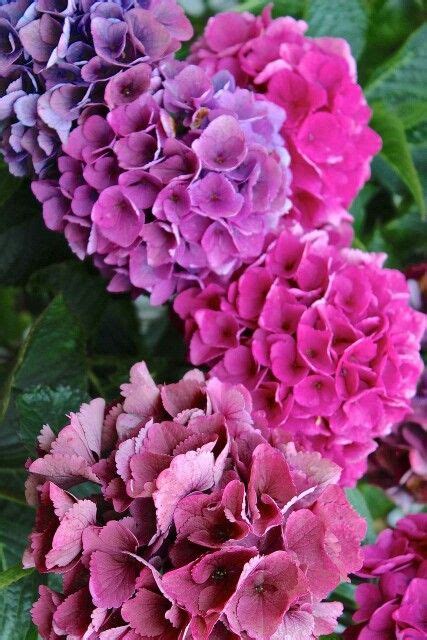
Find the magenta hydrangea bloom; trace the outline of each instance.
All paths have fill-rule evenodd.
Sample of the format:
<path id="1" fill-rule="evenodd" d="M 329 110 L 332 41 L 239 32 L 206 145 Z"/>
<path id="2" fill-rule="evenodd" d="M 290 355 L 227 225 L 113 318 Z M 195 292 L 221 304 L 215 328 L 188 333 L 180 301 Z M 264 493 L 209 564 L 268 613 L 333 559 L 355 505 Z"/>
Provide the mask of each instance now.
<path id="1" fill-rule="evenodd" d="M 412 401 L 412 412 L 404 421 L 394 425 L 391 434 L 379 440 L 377 450 L 371 454 L 368 460 L 368 481 L 386 489 L 388 494 L 404 509 L 408 508 L 414 500 L 422 504 L 427 503 L 427 371 L 425 370 L 418 386 L 417 394 Z"/>
<path id="2" fill-rule="evenodd" d="M 333 631 L 343 605 L 323 600 L 350 573 L 360 569 L 362 562 L 361 543 L 367 526 L 348 503 L 343 491 L 337 484 L 341 469 L 316 453 L 306 453 L 273 431 L 257 429 L 252 420 L 252 398 L 243 385 L 227 385 L 214 378 L 206 382 L 201 371 L 192 371 L 176 384 L 156 386 L 142 362 L 131 368 L 130 383 L 122 385 L 122 399 L 110 407 L 100 398 L 82 406 L 57 436 L 45 425 L 38 439 L 39 458 L 28 463 L 27 499 L 37 507 L 35 524 L 24 559 L 24 566 L 63 576 L 61 593 L 41 585 L 38 600 L 32 607 L 32 618 L 44 640 L 97 638 L 131 640 L 191 638 L 195 640 L 247 638 L 251 640 L 315 638 Z M 80 484 L 90 482 L 97 491 L 82 500 L 75 495 Z"/>
<path id="3" fill-rule="evenodd" d="M 191 39 L 192 28 L 181 7 L 173 0 L 116 0 L 107 2 L 95 0 L 17 0 L 0 7 L 0 36 L 2 43 L 0 55 L 0 150 L 14 175 L 45 175 L 51 164 L 55 165 L 61 146 L 79 119 L 83 108 L 102 104 L 106 82 L 117 73 L 120 77 L 111 93 L 137 97 L 150 82 L 152 66 L 169 57 L 180 47 L 181 42 Z"/>
<path id="4" fill-rule="evenodd" d="M 212 80 L 198 67 L 170 61 L 161 66 L 155 81 L 147 83 L 145 64 L 113 77 L 106 86 L 105 96 L 110 108 L 105 115 L 85 109 L 81 123 L 70 134 L 58 162 L 59 178 L 33 182 L 33 192 L 42 203 L 45 222 L 49 228 L 63 232 L 74 252 L 81 258 L 91 254 L 99 268 L 110 278 L 109 290 L 117 292 L 132 289 L 134 293 L 149 291 L 154 304 L 165 302 L 177 289 L 203 282 L 212 274 L 225 282 L 242 264 L 252 263 L 261 254 L 282 217 L 289 209 L 290 180 L 289 159 L 279 132 L 284 118 L 283 110 L 248 90 L 236 88 L 232 76 L 224 71 Z M 143 90 L 139 97 L 130 101 L 121 90 L 128 82 Z"/>
<path id="5" fill-rule="evenodd" d="M 258 420 L 284 428 L 307 449 L 319 451 L 343 467 L 342 484 L 351 485 L 365 472 L 367 454 L 376 447 L 375 438 L 388 433 L 392 425 L 408 413 L 422 367 L 419 348 L 425 325 L 424 315 L 410 308 L 407 302 L 409 295 L 404 276 L 397 271 L 381 268 L 385 256 L 330 246 L 323 231 L 300 236 L 284 231 L 270 248 L 266 257 L 236 276 L 227 288 L 213 283 L 202 289 L 192 288 L 181 293 L 175 301 L 175 310 L 184 321 L 191 362 L 196 365 L 208 364 L 211 368 L 210 374 L 224 381 L 244 383 L 251 392 Z"/>
<path id="6" fill-rule="evenodd" d="M 202 36 L 193 47 L 190 59 L 211 74 L 224 69 L 232 71 L 241 87 L 251 86 L 266 94 L 268 99 L 285 109 L 287 116 L 282 129 L 291 157 L 293 176 L 293 200 L 294 216 L 306 230 L 323 227 L 329 231 L 332 241 L 344 244 L 351 238 L 351 217 L 347 211 L 349 204 L 369 177 L 371 158 L 379 151 L 381 144 L 379 136 L 368 127 L 371 112 L 356 79 L 356 65 L 347 42 L 336 38 L 311 38 L 304 35 L 308 26 L 304 21 L 282 16 L 272 21 L 268 7 L 259 18 L 247 13 L 226 12 L 210 18 Z"/>
<path id="7" fill-rule="evenodd" d="M 359 575 L 372 580 L 358 586 L 356 592 L 356 600 L 359 607 L 353 617 L 357 625 L 349 628 L 345 634 L 345 638 L 361 640 L 376 640 L 390 638 L 401 640 L 424 640 L 427 635 L 427 514 L 418 514 L 405 517 L 398 521 L 395 530 L 387 529 L 380 533 L 375 544 L 365 547 L 363 568 Z"/>

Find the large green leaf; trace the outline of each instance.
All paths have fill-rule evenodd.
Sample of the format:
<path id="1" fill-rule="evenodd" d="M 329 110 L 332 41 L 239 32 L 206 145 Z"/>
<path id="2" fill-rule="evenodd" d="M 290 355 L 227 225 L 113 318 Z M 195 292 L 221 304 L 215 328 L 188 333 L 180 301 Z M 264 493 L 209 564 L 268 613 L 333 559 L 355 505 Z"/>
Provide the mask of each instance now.
<path id="1" fill-rule="evenodd" d="M 0 574 L 0 590 L 6 589 L 11 585 L 21 580 L 25 577 L 28 577 L 32 572 L 32 570 L 25 569 L 21 568 L 23 567 L 19 564 L 4 570 Z"/>
<path id="2" fill-rule="evenodd" d="M 374 129 L 379 133 L 382 138 L 383 144 L 381 155 L 386 162 L 393 168 L 411 192 L 420 212 L 424 214 L 426 209 L 422 185 L 412 158 L 410 148 L 406 138 L 404 127 L 401 121 L 397 115 L 390 111 L 381 103 L 375 103 L 374 107 L 374 113 L 371 124 Z"/>
<path id="3" fill-rule="evenodd" d="M 34 638 L 34 628 L 31 621 L 30 614 L 30 609 L 33 603 L 37 598 L 37 590 L 41 578 L 34 573 L 17 582 L 16 582 L 0 593 L 0 618 L 1 640 L 26 640 L 26 638 Z"/>
<path id="4" fill-rule="evenodd" d="M 87 368 L 84 336 L 79 324 L 66 305 L 61 296 L 54 299 L 34 324 L 22 346 L 16 360 L 15 366 L 3 386 L 1 403 L 3 420 L 0 425 L 0 463 L 4 468 L 22 467 L 29 450 L 23 447 L 23 442 L 33 448 L 38 434 L 43 424 L 50 420 L 58 427 L 65 422 L 64 414 L 70 410 L 75 409 L 81 401 L 85 399 L 87 390 Z M 2 485 L 2 480 L 0 475 L 0 491 L 10 489 Z M 23 418 L 23 429 L 21 434 L 19 418 Z"/>
<path id="5" fill-rule="evenodd" d="M 358 484 L 358 488 L 363 495 L 368 506 L 370 513 L 375 521 L 383 521 L 385 527 L 385 519 L 392 509 L 395 508 L 395 503 L 391 501 L 383 490 L 376 486 L 362 482 Z"/>
<path id="6" fill-rule="evenodd" d="M 346 494 L 348 499 L 350 503 L 357 512 L 366 520 L 367 524 L 367 531 L 365 539 L 365 542 L 369 543 L 373 543 L 376 537 L 373 519 L 368 507 L 367 503 L 363 495 L 358 488 L 352 488 L 350 489 L 346 489 Z"/>
<path id="7" fill-rule="evenodd" d="M 426 121 L 427 116 L 425 107 L 427 99 L 427 24 L 424 24 L 410 37 L 396 54 L 388 60 L 386 64 L 378 70 L 365 88 L 366 94 L 370 102 L 380 101 L 386 104 L 388 109 L 392 110 L 397 114 L 407 119 L 411 126 L 415 125 L 415 115 L 418 122 Z"/>
<path id="8" fill-rule="evenodd" d="M 355 586 L 350 583 L 342 583 L 330 594 L 330 600 L 337 600 L 343 603 L 346 609 L 354 610 L 356 609 L 355 598 Z"/>
<path id="9" fill-rule="evenodd" d="M 20 437 L 30 451 L 34 450 L 37 435 L 44 424 L 48 424 L 56 433 L 67 423 L 67 414 L 72 411 L 77 411 L 81 404 L 88 399 L 85 391 L 80 388 L 73 388 L 61 385 L 55 388 L 44 386 L 39 386 L 26 392 L 17 395 L 16 402 L 19 417 L 20 431 Z"/>
<path id="10" fill-rule="evenodd" d="M 39 298 L 48 295 L 54 296 L 62 295 L 67 306 L 79 321 L 87 333 L 91 334 L 96 330 L 111 296 L 106 289 L 106 281 L 87 263 L 82 263 L 75 260 L 71 260 L 51 265 L 35 272 L 31 278 L 29 283 L 31 291 Z"/>
<path id="11" fill-rule="evenodd" d="M 15 193 L 18 189 L 22 187 L 23 180 L 18 178 L 11 175 L 7 167 L 2 160 L 0 163 L 0 206 L 4 204 L 11 195 Z"/>
<path id="12" fill-rule="evenodd" d="M 79 389 L 86 390 L 86 368 L 84 339 L 81 328 L 61 297 L 59 296 L 53 300 L 34 325 L 25 343 L 19 358 L 19 362 L 14 374 L 13 386 L 23 392 L 38 385 L 47 385 L 53 387 L 64 385 Z"/>
<path id="13" fill-rule="evenodd" d="M 13 193 L 0 205 L 0 283 L 8 285 L 24 284 L 34 270 L 70 255 L 64 239 L 59 235 L 47 230 L 44 224 L 40 207 L 36 202 L 27 185 L 23 183 L 18 190 Z M 0 202 L 5 199 L 0 196 Z"/>
<path id="14" fill-rule="evenodd" d="M 1 500 L 0 505 L 0 568 L 4 570 L 21 562 L 22 556 L 27 544 L 27 538 L 34 522 L 34 509 L 28 506 L 19 505 Z"/>
<path id="15" fill-rule="evenodd" d="M 329 0 L 309 0 L 307 5 L 306 18 L 309 24 L 309 29 L 308 34 L 312 36 L 332 36 L 346 39 L 350 44 L 354 56 L 358 58 L 363 50 L 368 23 L 367 15 L 363 4 L 361 0 L 334 0 L 334 3 Z"/>

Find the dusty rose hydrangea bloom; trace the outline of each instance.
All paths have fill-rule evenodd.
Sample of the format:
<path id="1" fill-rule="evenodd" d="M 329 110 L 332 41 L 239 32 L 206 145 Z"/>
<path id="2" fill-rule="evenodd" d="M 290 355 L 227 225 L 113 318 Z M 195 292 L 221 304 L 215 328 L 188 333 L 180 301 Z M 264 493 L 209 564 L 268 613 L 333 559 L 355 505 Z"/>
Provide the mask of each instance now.
<path id="1" fill-rule="evenodd" d="M 130 96 L 133 92 L 136 97 L 150 79 L 151 69 L 179 49 L 181 42 L 191 39 L 193 30 L 181 7 L 173 0 L 116 0 L 107 2 L 95 0 L 17 0 L 0 7 L 0 37 L 2 44 L 0 55 L 0 150 L 13 175 L 45 175 L 56 162 L 61 146 L 79 119 L 83 108 L 102 104 L 105 84 L 110 78 L 118 73 L 127 80 L 116 90 Z M 133 83 L 127 81 L 136 74 L 136 64 L 139 70 L 139 80 Z"/>
<path id="2" fill-rule="evenodd" d="M 305 229 L 324 228 L 328 230 L 332 242 L 346 244 L 352 236 L 351 217 L 347 211 L 348 206 L 369 177 L 371 158 L 380 150 L 380 137 L 368 127 L 371 112 L 356 79 L 356 64 L 347 42 L 337 38 L 310 38 L 305 35 L 308 26 L 304 21 L 282 16 L 272 21 L 268 7 L 259 18 L 247 13 L 237 14 L 229 11 L 210 18 L 203 34 L 193 47 L 190 59 L 211 74 L 223 68 L 233 72 L 240 86 L 250 86 L 266 94 L 268 99 L 284 108 L 287 116 L 282 129 L 290 154 L 293 173 L 293 215 Z"/>
<path id="3" fill-rule="evenodd" d="M 45 425 L 38 440 L 39 457 L 28 464 L 27 498 L 37 506 L 35 525 L 23 565 L 63 576 L 62 593 L 41 585 L 39 598 L 32 608 L 32 617 L 43 639 L 175 639 L 187 637 L 197 640 L 244 637 L 253 640 L 313 638 L 332 632 L 342 608 L 339 603 L 323 601 L 332 590 L 362 565 L 360 543 L 365 533 L 365 523 L 350 506 L 337 483 L 341 469 L 316 453 L 305 453 L 270 430 L 263 433 L 253 425 L 251 396 L 242 385 L 227 385 L 214 378 L 206 382 L 200 372 L 192 371 L 176 384 L 156 386 L 143 362 L 132 367 L 130 383 L 123 385 L 121 402 L 107 407 L 101 398 L 82 406 L 57 436 Z M 76 487 L 89 481 L 98 491 L 83 499 L 74 496 Z"/>
<path id="4" fill-rule="evenodd" d="M 193 288 L 181 293 L 175 301 L 175 309 L 184 321 L 191 362 L 196 365 L 209 364 L 211 374 L 224 381 L 244 383 L 251 392 L 258 420 L 265 419 L 269 425 L 281 426 L 308 449 L 318 451 L 343 467 L 342 484 L 351 485 L 365 472 L 367 454 L 376 447 L 375 438 L 388 433 L 392 425 L 407 415 L 422 367 L 419 348 L 425 325 L 425 317 L 408 306 L 409 295 L 404 276 L 397 271 L 382 268 L 385 256 L 330 246 L 323 232 L 314 232 L 306 236 L 297 236 L 285 231 L 270 248 L 265 258 L 240 273 L 227 288 L 212 284 L 202 290 Z"/>
<path id="5" fill-rule="evenodd" d="M 399 640 L 424 640 L 427 636 L 427 514 L 417 514 L 400 519 L 394 530 L 388 529 L 380 533 L 376 543 L 365 548 L 363 568 L 359 575 L 372 581 L 357 586 L 356 599 L 359 608 L 352 618 L 357 624 L 345 631 L 345 638 L 356 640 L 374 640 L 392 638 Z"/>
<path id="6" fill-rule="evenodd" d="M 130 289 L 135 293 L 148 290 L 153 304 L 163 303 L 179 290 L 213 275 L 225 281 L 243 264 L 252 263 L 262 253 L 270 236 L 289 209 L 290 180 L 289 159 L 279 132 L 284 118 L 283 110 L 248 90 L 236 88 L 232 77 L 227 71 L 210 80 L 201 68 L 174 61 L 162 64 L 155 79 L 143 76 L 147 65 L 143 64 L 113 77 L 106 86 L 105 97 L 109 108 L 106 114 L 85 110 L 81 124 L 71 132 L 58 162 L 59 177 L 33 182 L 33 192 L 43 204 L 43 216 L 48 227 L 63 232 L 74 252 L 81 258 L 89 255 L 110 280 L 109 290 L 116 292 Z M 137 85 L 141 95 L 132 101 L 124 94 L 122 88 Z M 146 79 L 144 86 L 137 84 Z"/>

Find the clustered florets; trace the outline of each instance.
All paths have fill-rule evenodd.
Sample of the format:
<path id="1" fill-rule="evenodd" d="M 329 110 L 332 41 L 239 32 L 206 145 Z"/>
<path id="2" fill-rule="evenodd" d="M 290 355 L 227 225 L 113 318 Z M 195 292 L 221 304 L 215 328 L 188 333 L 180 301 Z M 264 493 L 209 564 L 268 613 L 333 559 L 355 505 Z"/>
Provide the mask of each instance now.
<path id="1" fill-rule="evenodd" d="M 192 26 L 175 0 L 151 0 L 141 3 L 136 0 L 101 1 L 97 0 L 17 0 L 0 8 L 0 37 L 3 44 L 0 54 L 0 86 L 1 152 L 14 175 L 44 175 L 51 166 L 55 167 L 62 143 L 66 141 L 70 131 L 78 122 L 84 108 L 96 108 L 103 103 L 105 85 L 107 80 L 131 68 L 140 61 L 148 64 L 150 69 L 179 49 L 181 42 L 192 38 Z"/>
<path id="2" fill-rule="evenodd" d="M 365 523 L 349 505 L 342 490 L 336 485 L 340 469 L 316 453 L 305 453 L 272 432 L 264 435 L 252 425 L 250 396 L 242 385 L 230 386 L 213 379 L 206 383 L 201 373 L 193 370 L 176 384 L 156 387 L 143 362 L 132 367 L 130 383 L 122 386 L 123 399 L 109 408 L 101 398 L 92 401 L 70 416 L 70 423 L 56 435 L 46 426 L 39 437 L 39 458 L 28 464 L 27 499 L 37 505 L 36 523 L 25 558 L 25 566 L 34 566 L 41 572 L 62 574 L 63 593 L 41 586 L 39 600 L 33 605 L 32 616 L 43 639 L 62 638 L 175 638 L 190 637 L 195 639 L 248 637 L 257 640 L 279 637 L 293 639 L 297 630 L 306 639 L 332 632 L 341 609 L 340 603 L 322 601 L 336 585 L 361 566 L 360 542 L 365 532 Z M 101 491 L 81 500 L 73 495 L 73 491 L 87 481 Z"/>
<path id="3" fill-rule="evenodd" d="M 239 85 L 264 93 L 270 101 L 284 108 L 286 115 L 282 131 L 290 155 L 293 178 L 292 215 L 306 230 L 325 227 L 333 243 L 347 244 L 352 238 L 351 218 L 346 209 L 370 175 L 370 161 L 380 148 L 380 137 L 368 127 L 371 112 L 356 79 L 356 65 L 347 41 L 336 38 L 310 38 L 305 35 L 308 26 L 304 21 L 286 17 L 271 20 L 271 8 L 267 8 L 259 18 L 247 13 L 226 12 L 210 18 L 203 34 L 195 44 L 189 59 L 203 68 L 210 74 L 226 69 L 234 74 Z"/>
<path id="4" fill-rule="evenodd" d="M 175 301 L 175 309 L 184 321 L 191 362 L 196 365 L 208 362 L 212 375 L 229 382 L 242 382 L 251 392 L 257 414 L 264 416 L 268 424 L 282 427 L 307 448 L 332 459 L 344 469 L 342 480 L 345 485 L 352 484 L 366 470 L 366 455 L 376 447 L 375 438 L 388 433 L 393 423 L 407 415 L 422 367 L 419 347 L 425 324 L 423 315 L 411 309 L 407 303 L 409 295 L 404 276 L 396 271 L 382 268 L 384 256 L 329 246 L 321 232 L 299 237 L 284 231 L 270 249 L 265 259 L 248 268 L 226 288 L 213 284 L 201 291 L 193 288 L 181 293 Z"/>
<path id="5" fill-rule="evenodd" d="M 358 586 L 356 590 L 356 601 L 359 607 L 353 618 L 357 625 L 346 630 L 344 637 L 349 640 L 375 640 L 379 638 L 395 638 L 399 640 L 424 640 L 427 633 L 426 605 L 427 585 L 427 513 L 405 516 L 397 522 L 395 529 L 386 529 L 380 533 L 376 543 L 365 548 L 364 557 L 364 565 L 359 574 L 363 578 L 372 580 Z"/>
<path id="6" fill-rule="evenodd" d="M 163 303 L 175 292 L 193 283 L 202 283 L 209 274 L 225 280 L 242 264 L 254 261 L 265 249 L 267 239 L 289 208 L 290 179 L 289 160 L 279 133 L 284 117 L 281 109 L 247 90 L 235 88 L 232 76 L 225 72 L 211 81 L 199 67 L 170 61 L 161 66 L 162 73 L 150 82 L 150 67 L 142 64 L 114 77 L 107 85 L 105 95 L 109 107 L 107 118 L 85 111 L 83 122 L 72 131 L 58 160 L 59 179 L 34 181 L 32 190 L 43 204 L 44 219 L 49 228 L 64 232 L 71 247 L 80 258 L 93 254 L 96 264 L 111 278 L 110 291 L 150 291 L 152 303 Z M 132 98 L 138 91 L 142 94 L 131 102 L 120 90 L 125 85 L 132 88 Z"/>

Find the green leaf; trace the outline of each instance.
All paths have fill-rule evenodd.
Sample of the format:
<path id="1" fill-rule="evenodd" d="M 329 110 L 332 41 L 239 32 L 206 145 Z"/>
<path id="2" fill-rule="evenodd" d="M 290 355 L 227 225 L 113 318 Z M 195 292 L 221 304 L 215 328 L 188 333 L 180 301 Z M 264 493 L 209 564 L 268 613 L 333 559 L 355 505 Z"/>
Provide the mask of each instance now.
<path id="1" fill-rule="evenodd" d="M 86 367 L 84 338 L 80 327 L 64 302 L 63 298 L 59 296 L 53 300 L 34 325 L 25 343 L 19 358 L 19 363 L 14 375 L 14 387 L 22 391 L 41 385 L 56 387 L 62 385 L 69 386 L 74 389 L 86 390 Z"/>
<path id="2" fill-rule="evenodd" d="M 32 573 L 33 569 L 23 569 L 21 565 L 16 565 L 5 570 L 0 573 L 0 590 L 2 590 L 17 582 Z"/>
<path id="3" fill-rule="evenodd" d="M 67 422 L 67 414 L 72 411 L 77 411 L 82 403 L 88 400 L 86 392 L 81 389 L 76 389 L 62 385 L 55 388 L 40 386 L 16 396 L 16 404 L 20 421 L 20 434 L 21 438 L 29 450 L 33 453 L 36 442 L 36 438 L 44 424 L 48 424 L 56 434 Z"/>
<path id="4" fill-rule="evenodd" d="M 418 30 L 413 33 L 395 55 L 388 59 L 385 65 L 378 70 L 365 88 L 366 95 L 370 102 L 379 101 L 384 102 L 389 109 L 400 115 L 413 111 L 413 105 L 425 104 L 427 97 L 427 24 L 423 24 Z"/>
<path id="5" fill-rule="evenodd" d="M 416 169 L 413 161 L 403 125 L 399 118 L 393 113 L 387 110 L 384 105 L 377 102 L 374 106 L 374 113 L 371 125 L 379 134 L 382 138 L 383 144 L 381 155 L 386 162 L 393 168 L 411 192 L 416 203 L 422 214 L 426 212 L 426 208 L 422 186 Z"/>
<path id="6" fill-rule="evenodd" d="M 53 296 L 61 294 L 70 310 L 80 322 L 87 334 L 91 334 L 96 330 L 103 315 L 105 308 L 109 302 L 111 297 L 106 290 L 106 281 L 86 263 L 80 263 L 73 260 L 51 265 L 34 273 L 29 282 L 30 290 L 40 299 L 48 293 Z"/>
<path id="7" fill-rule="evenodd" d="M 34 270 L 68 256 L 69 252 L 63 237 L 47 230 L 44 224 L 40 207 L 36 202 L 28 187 L 23 183 L 19 190 L 12 194 L 0 207 L 0 283 L 8 285 L 24 284 Z"/>
<path id="8" fill-rule="evenodd" d="M 361 482 L 358 487 L 364 497 L 370 512 L 374 520 L 385 520 L 387 516 L 394 507 L 395 509 L 395 503 L 391 501 L 383 490 L 373 485 L 367 483 Z"/>
<path id="9" fill-rule="evenodd" d="M 11 503 L 0 501 L 0 570 L 17 564 L 21 562 L 23 553 L 27 544 L 27 537 L 34 523 L 34 509 Z"/>
<path id="10" fill-rule="evenodd" d="M 34 633 L 30 615 L 30 609 L 33 603 L 37 598 L 37 589 L 40 582 L 40 578 L 36 573 L 32 573 L 18 582 L 14 583 L 0 593 L 0 618 L 1 640 L 23 640 L 34 635 L 27 636 L 29 632 Z"/>
<path id="11" fill-rule="evenodd" d="M 6 202 L 9 197 L 21 187 L 23 182 L 22 179 L 17 178 L 11 175 L 7 167 L 4 162 L 0 162 L 0 207 Z"/>
<path id="12" fill-rule="evenodd" d="M 365 539 L 365 542 L 370 544 L 374 542 L 376 538 L 373 519 L 365 499 L 361 491 L 357 488 L 353 488 L 349 489 L 346 489 L 346 494 L 348 499 L 350 503 L 357 512 L 366 520 L 367 524 L 367 531 Z"/>
<path id="13" fill-rule="evenodd" d="M 0 461 L 2 466 L 8 467 L 21 466 L 28 455 L 28 450 L 24 448 L 20 436 L 20 416 L 24 419 L 22 439 L 27 445 L 35 445 L 36 437 L 47 418 L 52 420 L 54 427 L 65 423 L 64 414 L 73 408 L 77 408 L 77 403 L 86 398 L 88 379 L 84 336 L 80 326 L 60 296 L 55 298 L 33 325 L 19 352 L 14 369 L 3 389 L 2 403 L 3 413 L 3 420 L 0 426 Z M 33 391 L 34 406 L 30 406 L 30 395 Z"/>
<path id="14" fill-rule="evenodd" d="M 351 206 L 351 213 L 354 218 L 353 229 L 354 227 L 355 238 L 360 241 L 363 241 L 363 235 L 366 224 L 366 207 L 369 202 L 378 191 L 378 187 L 370 182 L 364 186 Z"/>
<path id="15" fill-rule="evenodd" d="M 343 603 L 346 609 L 356 610 L 355 597 L 354 597 L 356 586 L 350 583 L 342 583 L 332 592 L 330 596 L 330 600 L 335 601 L 337 600 Z"/>
<path id="16" fill-rule="evenodd" d="M 366 12 L 361 0 L 334 0 L 334 3 L 329 0 L 309 0 L 307 8 L 306 16 L 309 26 L 308 35 L 313 36 L 330 36 L 344 38 L 349 42 L 354 56 L 357 59 L 360 55 L 364 47 L 368 21 Z"/>
<path id="17" fill-rule="evenodd" d="M 13 345 L 20 342 L 24 331 L 29 325 L 31 321 L 30 315 L 24 311 L 18 310 L 18 302 L 19 294 L 17 290 L 9 287 L 8 288 L 2 287 L 0 290 L 0 307 L 1 311 L 0 318 L 0 346 L 4 347 Z"/>

